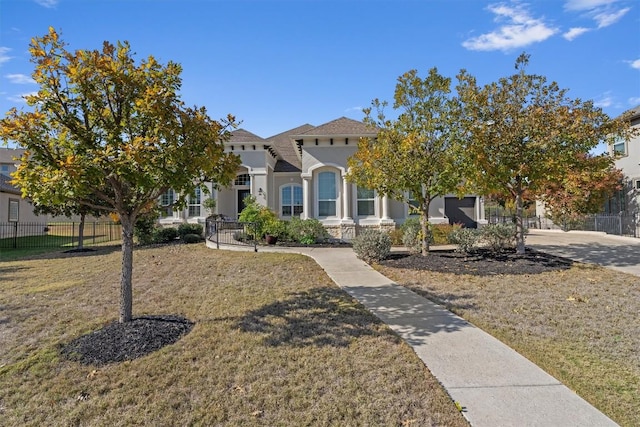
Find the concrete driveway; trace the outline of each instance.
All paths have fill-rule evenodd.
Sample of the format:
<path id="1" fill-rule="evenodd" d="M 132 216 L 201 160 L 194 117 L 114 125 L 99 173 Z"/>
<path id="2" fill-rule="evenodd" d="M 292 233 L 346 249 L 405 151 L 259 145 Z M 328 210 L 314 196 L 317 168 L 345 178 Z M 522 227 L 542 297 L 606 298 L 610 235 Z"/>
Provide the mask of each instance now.
<path id="1" fill-rule="evenodd" d="M 640 239 L 610 235 L 603 233 L 574 231 L 566 232 L 555 230 L 543 230 L 531 229 L 526 238 L 526 246 L 552 254 L 587 263 L 591 263 L 638 276 L 640 276 Z"/>

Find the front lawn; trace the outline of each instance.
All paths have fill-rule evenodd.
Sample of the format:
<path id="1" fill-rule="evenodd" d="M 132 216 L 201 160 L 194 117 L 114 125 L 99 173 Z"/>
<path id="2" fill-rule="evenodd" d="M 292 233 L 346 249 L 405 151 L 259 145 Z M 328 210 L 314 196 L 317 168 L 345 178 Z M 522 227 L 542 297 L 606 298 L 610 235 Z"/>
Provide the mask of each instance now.
<path id="1" fill-rule="evenodd" d="M 482 254 L 465 256 L 435 250 L 428 258 L 396 254 L 376 267 L 382 274 L 447 308 L 496 337 L 525 356 L 623 426 L 640 426 L 640 278 L 592 265 L 582 264 L 534 253 L 522 257 L 511 255 L 496 259 Z"/>
<path id="2" fill-rule="evenodd" d="M 0 424 L 9 426 L 72 425 L 231 425 L 236 426 L 271 425 L 432 425 L 463 426 L 468 425 L 453 403 L 410 348 L 365 309 L 337 288 L 313 260 L 297 255 L 215 251 L 200 245 L 174 245 L 137 249 L 134 256 L 134 316 L 177 315 L 194 322 L 193 328 L 175 343 L 137 359 L 103 365 L 86 365 L 61 355 L 64 345 L 117 319 L 120 266 L 120 253 L 117 247 L 99 247 L 95 252 L 72 254 L 54 253 L 0 264 Z"/>

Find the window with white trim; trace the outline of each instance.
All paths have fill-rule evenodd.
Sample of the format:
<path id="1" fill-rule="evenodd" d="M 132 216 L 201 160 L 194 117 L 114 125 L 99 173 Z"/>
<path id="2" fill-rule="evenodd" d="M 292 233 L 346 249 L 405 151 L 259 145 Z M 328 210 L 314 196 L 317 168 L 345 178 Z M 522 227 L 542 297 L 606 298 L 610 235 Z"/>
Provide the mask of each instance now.
<path id="1" fill-rule="evenodd" d="M 298 216 L 302 213 L 303 207 L 303 199 L 302 186 L 295 184 L 287 185 L 281 188 L 281 216 L 285 217 Z"/>
<path id="2" fill-rule="evenodd" d="M 202 191 L 198 186 L 194 191 L 189 197 L 188 210 L 188 217 L 197 217 L 201 216 L 201 204 L 202 200 L 201 195 L 202 195 Z"/>
<path id="3" fill-rule="evenodd" d="M 619 139 L 614 142 L 613 147 L 613 154 L 616 156 L 623 156 L 627 155 L 626 148 L 626 141 L 623 139 Z"/>
<path id="4" fill-rule="evenodd" d="M 374 207 L 375 194 L 374 190 L 372 190 L 360 187 L 357 187 L 357 216 L 375 216 L 375 205 Z"/>
<path id="5" fill-rule="evenodd" d="M 9 199 L 8 208 L 8 221 L 13 222 L 18 222 L 19 218 L 19 199 Z"/>
<path id="6" fill-rule="evenodd" d="M 173 215 L 173 204 L 175 200 L 175 194 L 173 190 L 169 189 L 160 196 L 160 204 L 162 215 L 165 217 L 169 217 Z"/>
<path id="7" fill-rule="evenodd" d="M 336 173 L 332 172 L 320 172 L 318 175 L 318 217 L 327 217 L 336 216 L 337 189 L 336 182 Z"/>

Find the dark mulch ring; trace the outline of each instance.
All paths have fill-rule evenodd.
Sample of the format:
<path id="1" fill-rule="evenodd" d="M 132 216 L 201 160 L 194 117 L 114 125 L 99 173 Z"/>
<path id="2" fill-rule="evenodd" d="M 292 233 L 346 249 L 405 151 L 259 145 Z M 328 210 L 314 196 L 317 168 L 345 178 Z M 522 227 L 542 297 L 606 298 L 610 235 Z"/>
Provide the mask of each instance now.
<path id="1" fill-rule="evenodd" d="M 192 329 L 194 323 L 182 317 L 170 315 L 159 315 L 139 317 L 125 323 L 113 322 L 98 330 L 77 338 L 62 347 L 61 352 L 67 359 L 77 361 L 83 364 L 100 366 L 112 363 L 135 359 L 153 352 L 167 345 L 173 344 Z"/>
<path id="2" fill-rule="evenodd" d="M 503 274 L 508 275 L 537 274 L 545 272 L 569 269 L 572 264 L 571 260 L 528 249 L 525 254 L 516 254 L 515 250 L 496 253 L 486 250 L 480 249 L 471 254 L 458 253 L 452 250 L 432 250 L 428 256 L 423 256 L 419 254 L 393 253 L 385 260 L 380 263 L 389 267 L 419 270 L 427 270 L 446 273 L 478 275 L 482 276 Z"/>

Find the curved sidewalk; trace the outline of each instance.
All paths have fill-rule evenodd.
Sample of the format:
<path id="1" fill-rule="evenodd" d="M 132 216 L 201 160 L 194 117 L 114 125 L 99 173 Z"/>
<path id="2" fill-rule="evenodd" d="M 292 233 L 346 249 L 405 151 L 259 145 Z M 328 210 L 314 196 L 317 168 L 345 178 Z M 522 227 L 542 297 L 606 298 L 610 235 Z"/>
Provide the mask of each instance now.
<path id="1" fill-rule="evenodd" d="M 473 427 L 522 426 L 616 426 L 614 422 L 534 364 L 490 335 L 436 304 L 393 282 L 356 257 L 351 248 L 259 248 L 263 251 L 301 253 L 314 259 L 335 283 L 361 303 L 405 340 L 449 393 L 453 400 L 463 406 L 465 416 Z"/>

